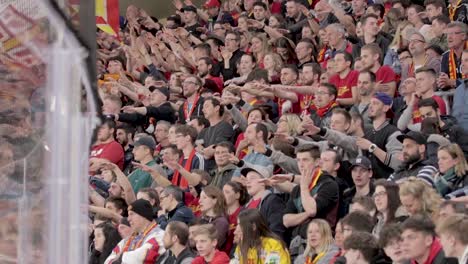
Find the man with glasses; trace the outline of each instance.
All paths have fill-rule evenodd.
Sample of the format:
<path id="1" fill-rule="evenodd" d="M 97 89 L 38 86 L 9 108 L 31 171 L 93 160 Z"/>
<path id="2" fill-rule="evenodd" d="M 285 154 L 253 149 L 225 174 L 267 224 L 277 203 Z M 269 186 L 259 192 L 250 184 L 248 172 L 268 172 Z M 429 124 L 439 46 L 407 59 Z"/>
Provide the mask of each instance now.
<path id="1" fill-rule="evenodd" d="M 402 70 L 402 81 L 409 77 L 415 77 L 415 71 L 420 68 L 427 67 L 433 69 L 436 73 L 438 75 L 440 71 L 440 61 L 436 58 L 428 58 L 426 55 L 425 50 L 427 43 L 423 35 L 418 32 L 414 32 L 409 38 L 409 51 L 412 56 L 412 63 L 408 65 L 403 65 Z"/>
<path id="2" fill-rule="evenodd" d="M 327 83 L 322 83 L 320 85 L 315 93 L 314 105 L 312 105 L 311 110 L 311 118 L 317 127 L 323 127 L 330 128 L 330 120 L 334 109 L 338 107 L 336 100 L 338 94 L 337 89 L 333 84 Z"/>
<path id="3" fill-rule="evenodd" d="M 179 123 L 184 124 L 188 123 L 191 120 L 199 116 L 203 116 L 203 110 L 202 112 L 204 102 L 203 97 L 200 96 L 199 91 L 202 85 L 202 81 L 197 77 L 193 75 L 189 75 L 182 83 L 183 89 L 183 94 L 186 98 L 186 101 L 180 106 L 179 111 Z"/>
<path id="4" fill-rule="evenodd" d="M 237 63 L 240 59 L 244 53 L 244 52 L 239 49 L 240 41 L 240 37 L 239 33 L 232 31 L 228 31 L 224 40 L 224 48 L 222 48 L 221 53 L 223 60 L 222 64 L 223 66 L 222 70 L 222 74 L 224 81 L 230 80 L 235 77 L 239 77 L 239 74 L 237 72 Z"/>
<path id="5" fill-rule="evenodd" d="M 461 66 L 461 59 L 464 48 L 468 39 L 468 26 L 461 22 L 451 22 L 447 27 L 446 31 L 449 50 L 442 55 L 441 66 L 441 72 L 438 81 L 438 87 L 445 89 L 454 88 L 461 84 L 461 80 L 463 80 L 463 76 Z"/>
<path id="6" fill-rule="evenodd" d="M 167 224 L 174 221 L 179 221 L 189 225 L 192 223 L 195 217 L 191 209 L 184 205 L 183 197 L 184 197 L 182 189 L 176 186 L 171 185 L 164 188 L 160 195 L 160 203 L 161 209 L 158 214 L 157 222 L 162 229 L 166 229 Z"/>

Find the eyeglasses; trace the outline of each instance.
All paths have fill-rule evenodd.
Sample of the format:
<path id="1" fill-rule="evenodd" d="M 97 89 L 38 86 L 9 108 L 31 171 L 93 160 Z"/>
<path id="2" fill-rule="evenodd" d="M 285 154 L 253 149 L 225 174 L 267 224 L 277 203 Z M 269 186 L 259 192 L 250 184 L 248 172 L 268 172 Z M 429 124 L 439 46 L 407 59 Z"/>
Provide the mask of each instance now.
<path id="1" fill-rule="evenodd" d="M 387 192 L 383 191 L 381 192 L 375 193 L 373 194 L 373 198 L 381 197 L 387 194 L 385 193 Z"/>

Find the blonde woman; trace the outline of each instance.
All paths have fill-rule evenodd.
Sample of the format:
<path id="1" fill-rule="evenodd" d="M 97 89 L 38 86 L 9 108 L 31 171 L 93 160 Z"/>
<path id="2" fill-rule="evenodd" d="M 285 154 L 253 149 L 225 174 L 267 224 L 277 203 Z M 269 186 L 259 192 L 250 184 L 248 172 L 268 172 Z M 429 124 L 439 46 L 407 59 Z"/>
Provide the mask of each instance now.
<path id="1" fill-rule="evenodd" d="M 266 34 L 262 33 L 258 33 L 258 34 L 253 35 L 250 42 L 251 42 L 251 48 L 250 46 L 251 51 L 257 62 L 258 67 L 263 69 L 264 67 L 264 59 L 265 55 L 271 51 L 271 47 L 269 43 L 269 40 Z"/>
<path id="2" fill-rule="evenodd" d="M 339 252 L 339 248 L 335 245 L 333 240 L 332 231 L 327 221 L 320 219 L 314 219 L 308 224 L 307 235 L 307 245 L 304 254 L 299 256 L 294 262 L 294 264 L 302 264 L 306 263 L 321 264 L 328 264 L 335 255 Z"/>
<path id="3" fill-rule="evenodd" d="M 410 177 L 402 183 L 401 182 L 399 193 L 401 203 L 404 208 L 409 216 L 420 214 L 431 216 L 431 217 L 435 221 L 438 214 L 439 207 L 442 201 L 441 196 L 430 186 L 422 180 L 415 177 Z"/>
<path id="4" fill-rule="evenodd" d="M 438 158 L 439 174 L 435 178 L 435 186 L 440 195 L 444 196 L 460 189 L 468 187 L 468 164 L 465 158 L 462 150 L 458 144 L 451 144 L 449 145 L 440 147 L 437 154 Z"/>
<path id="5" fill-rule="evenodd" d="M 277 133 L 286 134 L 293 137 L 297 136 L 301 131 L 300 132 L 301 122 L 302 122 L 300 118 L 297 114 L 290 113 L 286 113 L 281 116 L 281 117 L 278 122 Z"/>
<path id="6" fill-rule="evenodd" d="M 264 69 L 268 71 L 268 78 L 271 84 L 272 83 L 280 83 L 280 74 L 281 70 L 283 67 L 283 61 L 280 55 L 276 53 L 267 53 L 264 58 Z"/>

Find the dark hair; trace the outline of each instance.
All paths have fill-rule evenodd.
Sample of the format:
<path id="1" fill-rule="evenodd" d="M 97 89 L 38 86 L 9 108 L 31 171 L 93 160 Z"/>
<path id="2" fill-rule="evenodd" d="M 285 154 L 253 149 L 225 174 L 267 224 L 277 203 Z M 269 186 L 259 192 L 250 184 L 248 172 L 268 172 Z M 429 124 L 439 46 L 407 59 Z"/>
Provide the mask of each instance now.
<path id="1" fill-rule="evenodd" d="M 216 199 L 216 202 L 213 208 L 214 213 L 217 217 L 226 215 L 226 207 L 227 207 L 223 192 L 218 188 L 214 186 L 209 185 L 205 187 L 204 186 L 203 191 L 206 195 L 212 199 Z"/>
<path id="2" fill-rule="evenodd" d="M 375 238 L 372 234 L 364 232 L 357 232 L 352 234 L 344 240 L 344 249 L 347 250 L 353 249 L 354 250 L 358 250 L 363 256 L 365 260 L 369 263 L 371 263 L 371 261 L 379 252 L 379 247 L 377 242 Z"/>
<path id="3" fill-rule="evenodd" d="M 274 47 L 277 48 L 283 48 L 287 49 L 288 58 L 289 60 L 293 60 L 296 59 L 296 54 L 294 49 L 291 45 L 291 44 L 286 38 L 282 37 L 282 38 L 277 39 L 274 44 Z"/>
<path id="4" fill-rule="evenodd" d="M 249 201 L 249 196 L 247 190 L 245 186 L 237 182 L 231 181 L 230 181 L 225 184 L 225 185 L 229 185 L 233 190 L 235 193 L 239 193 L 239 203 L 242 207 L 243 206 Z"/>
<path id="5" fill-rule="evenodd" d="M 303 146 L 299 146 L 296 150 L 296 155 L 299 153 L 309 153 L 312 159 L 316 160 L 320 158 L 320 150 L 318 146 L 310 145 L 301 145 Z"/>
<path id="6" fill-rule="evenodd" d="M 402 231 L 400 223 L 391 223 L 393 224 L 384 225 L 379 235 L 379 245 L 382 249 L 383 248 L 389 245 L 392 241 L 397 240 L 401 240 L 401 235 Z"/>
<path id="7" fill-rule="evenodd" d="M 255 1 L 257 2 L 254 2 L 252 6 L 255 7 L 255 6 L 259 6 L 266 10 L 268 10 L 267 6 L 264 2 L 260 1 Z"/>
<path id="8" fill-rule="evenodd" d="M 446 25 L 450 24 L 451 22 L 450 18 L 446 15 L 440 15 L 433 18 L 433 21 L 437 20 L 438 23 L 442 23 Z M 443 2 L 444 4 L 446 3 L 444 2 Z"/>
<path id="9" fill-rule="evenodd" d="M 373 43 L 369 43 L 371 44 L 367 44 L 362 47 L 361 50 L 363 49 L 371 51 L 371 53 L 375 55 L 375 54 L 379 55 L 378 60 L 380 64 L 383 59 L 383 55 L 382 50 L 378 45 L 379 44 Z"/>
<path id="10" fill-rule="evenodd" d="M 139 192 L 144 193 L 148 195 L 151 200 L 152 198 L 155 202 L 153 206 L 153 208 L 158 208 L 160 204 L 160 201 L 159 196 L 156 190 L 152 188 L 148 187 L 147 188 L 143 188 L 138 191 Z"/>
<path id="11" fill-rule="evenodd" d="M 180 245 L 186 246 L 189 240 L 189 227 L 185 223 L 178 221 L 172 221 L 167 224 L 165 231 L 169 233 L 173 236 L 177 236 Z"/>
<path id="12" fill-rule="evenodd" d="M 228 36 L 226 35 L 230 34 L 234 35 L 237 42 L 241 41 L 240 40 L 240 34 L 236 31 L 234 31 L 230 30 L 226 32 L 225 36 Z"/>
<path id="13" fill-rule="evenodd" d="M 284 65 L 282 69 L 289 69 L 294 72 L 297 76 L 299 75 L 299 71 L 297 66 L 294 64 L 288 64 Z"/>
<path id="14" fill-rule="evenodd" d="M 424 6 L 434 5 L 437 8 L 442 8 L 443 11 L 446 7 L 446 5 L 445 1 L 441 0 L 425 0 L 424 2 Z"/>
<path id="15" fill-rule="evenodd" d="M 331 152 L 335 154 L 335 156 L 333 162 L 336 164 L 341 164 L 341 162 L 343 158 L 342 155 L 335 149 L 331 148 L 323 151 L 324 152 Z"/>
<path id="16" fill-rule="evenodd" d="M 163 191 L 166 195 L 172 195 L 177 202 L 183 202 L 184 196 L 183 191 L 180 187 L 173 185 L 168 185 L 170 186 L 166 186 Z"/>
<path id="17" fill-rule="evenodd" d="M 382 18 L 383 18 L 383 17 L 385 13 L 385 9 L 383 5 L 381 4 L 374 3 L 374 4 L 369 5 L 368 8 L 372 8 L 378 11 L 379 13 L 379 17 Z"/>
<path id="18" fill-rule="evenodd" d="M 113 119 L 107 118 L 105 118 L 103 123 L 102 126 L 106 125 L 109 129 L 114 129 L 114 135 L 115 133 L 116 127 L 116 123 Z"/>
<path id="19" fill-rule="evenodd" d="M 405 8 L 405 9 L 409 7 L 411 3 L 409 0 L 393 0 L 392 2 L 392 6 L 394 6 L 394 5 L 399 3 L 400 4 Z"/>
<path id="20" fill-rule="evenodd" d="M 364 70 L 359 73 L 361 74 L 368 74 L 370 78 L 371 82 L 375 83 L 376 81 L 376 77 L 375 73 L 371 72 L 373 71 L 366 70 Z"/>
<path id="21" fill-rule="evenodd" d="M 129 134 L 133 136 L 135 134 L 135 130 L 137 130 L 132 126 L 127 123 L 123 123 L 119 125 L 116 128 L 116 130 L 119 130 L 120 129 L 124 131 L 127 135 Z"/>
<path id="22" fill-rule="evenodd" d="M 248 118 L 250 114 L 255 111 L 259 111 L 261 114 L 262 120 L 265 120 L 266 119 L 266 115 L 267 115 L 265 111 L 260 107 L 257 106 L 252 108 L 248 111 L 247 116 Z"/>
<path id="23" fill-rule="evenodd" d="M 242 231 L 243 236 L 239 243 L 239 247 L 243 262 L 243 263 L 247 263 L 248 252 L 252 249 L 256 249 L 257 255 L 257 259 L 260 259 L 260 252 L 262 252 L 262 238 L 272 238 L 276 240 L 281 243 L 282 247 L 286 250 L 287 248 L 283 241 L 275 234 L 270 230 L 265 220 L 260 212 L 256 209 L 245 209 L 239 213 L 239 225 Z"/>
<path id="24" fill-rule="evenodd" d="M 376 211 L 376 206 L 372 198 L 368 196 L 354 196 L 352 200 L 352 204 L 356 203 L 362 205 L 366 210 L 366 212 L 371 212 Z"/>
<path id="25" fill-rule="evenodd" d="M 428 136 L 432 134 L 439 134 L 441 133 L 441 129 L 440 124 L 438 119 L 434 117 L 428 117 L 424 119 L 421 124 L 421 133 L 427 136 Z"/>
<path id="26" fill-rule="evenodd" d="M 351 227 L 353 233 L 356 232 L 364 232 L 371 233 L 373 229 L 374 224 L 374 220 L 372 218 L 369 214 L 365 212 L 356 211 L 350 213 L 344 217 L 342 222 L 343 226 L 346 225 Z"/>
<path id="27" fill-rule="evenodd" d="M 345 51 L 339 51 L 335 53 L 334 57 L 335 57 L 339 54 L 342 54 L 343 55 L 346 62 L 350 62 L 350 67 L 352 68 L 354 61 L 353 56 L 349 53 Z"/>
<path id="28" fill-rule="evenodd" d="M 387 197 L 387 204 L 388 210 L 387 219 L 387 223 L 394 221 L 396 212 L 400 206 L 401 204 L 399 193 L 399 185 L 391 181 L 387 181 L 386 179 L 380 179 L 376 181 L 375 180 L 374 187 L 381 186 L 385 189 Z"/>
<path id="29" fill-rule="evenodd" d="M 213 107 L 217 107 L 218 105 L 219 109 L 218 113 L 221 118 L 224 114 L 224 106 L 222 106 L 219 100 L 214 97 L 208 97 L 207 99 L 206 97 L 204 102 L 211 101 L 211 102 L 213 106 Z"/>
<path id="30" fill-rule="evenodd" d="M 361 129 L 364 130 L 364 121 L 362 115 L 357 111 L 350 111 L 351 119 L 357 121 L 359 121 L 361 125 L 360 126 Z"/>
<path id="31" fill-rule="evenodd" d="M 345 120 L 346 123 L 350 124 L 352 120 L 350 113 L 345 109 L 343 108 L 338 107 L 334 109 L 333 108 L 332 114 L 340 114 L 344 116 Z"/>
<path id="32" fill-rule="evenodd" d="M 402 48 L 397 49 L 397 54 L 399 55 L 404 52 L 406 52 L 410 53 L 409 49 L 406 47 Z"/>
<path id="33" fill-rule="evenodd" d="M 320 65 L 320 64 L 313 62 L 309 63 L 307 63 L 303 65 L 303 69 L 305 67 L 310 67 L 312 68 L 313 74 L 318 74 L 320 76 L 322 73 L 322 69 Z"/>
<path id="34" fill-rule="evenodd" d="M 126 61 L 124 57 L 120 56 L 115 56 L 113 57 L 108 59 L 108 61 L 106 67 L 107 67 L 110 62 L 113 61 L 117 61 L 121 63 L 122 67 L 122 68 L 125 72 L 126 68 Z"/>
<path id="35" fill-rule="evenodd" d="M 377 15 L 373 14 L 367 14 L 363 16 L 362 16 L 360 20 L 361 24 L 364 25 L 365 25 L 369 18 L 373 18 L 377 20 L 379 20 L 379 17 Z"/>
<path id="36" fill-rule="evenodd" d="M 112 223 L 104 222 L 97 225 L 94 229 L 102 229 L 103 234 L 105 239 L 101 253 L 94 248 L 92 254 L 90 257 L 90 263 L 94 264 L 98 264 L 104 263 L 107 258 L 112 252 L 112 251 L 122 239 L 116 227 Z"/>
<path id="37" fill-rule="evenodd" d="M 431 97 L 432 98 L 421 99 L 418 103 L 418 108 L 425 107 L 431 107 L 435 110 L 438 110 L 439 108 L 439 107 L 436 101 Z"/>
<path id="38" fill-rule="evenodd" d="M 458 202 L 450 200 L 445 200 L 440 204 L 440 208 L 448 207 L 449 206 L 453 208 L 455 212 L 455 213 L 468 215 L 468 210 L 463 202 Z"/>
<path id="39" fill-rule="evenodd" d="M 198 134 L 197 130 L 193 127 L 188 125 L 182 125 L 177 127 L 175 132 L 179 134 L 181 134 L 185 137 L 186 136 L 190 136 L 192 143 L 196 140 Z"/>
<path id="40" fill-rule="evenodd" d="M 428 46 L 424 49 L 427 51 L 428 50 L 432 50 L 438 54 L 440 56 L 445 52 L 439 45 L 433 44 Z"/>
<path id="41" fill-rule="evenodd" d="M 261 123 L 254 123 L 250 125 L 255 125 L 255 132 L 257 133 L 262 132 L 262 139 L 265 141 L 263 142 L 268 142 L 268 129 L 265 124 Z"/>
<path id="42" fill-rule="evenodd" d="M 127 212 L 128 205 L 125 199 L 121 197 L 108 197 L 105 202 L 106 204 L 110 202 L 111 203 L 113 203 L 118 210 L 122 210 L 121 216 L 126 217 L 128 216 L 128 210 Z"/>
<path id="43" fill-rule="evenodd" d="M 338 93 L 336 86 L 330 83 L 321 83 L 320 86 L 326 87 L 328 91 L 329 94 L 334 96 L 336 100 Z"/>
<path id="44" fill-rule="evenodd" d="M 264 69 L 255 68 L 249 73 L 246 79 L 246 82 L 258 81 L 263 80 L 267 83 L 269 82 L 268 75 L 268 71 Z"/>
<path id="45" fill-rule="evenodd" d="M 435 236 L 436 234 L 435 229 L 435 225 L 432 220 L 428 217 L 423 215 L 415 215 L 406 219 L 402 224 L 402 231 L 409 230 L 425 233 L 425 234 Z"/>
<path id="46" fill-rule="evenodd" d="M 203 127 L 204 128 L 208 128 L 210 125 L 209 120 L 207 119 L 203 116 L 199 116 L 194 119 L 196 120 L 198 125 Z"/>
<path id="47" fill-rule="evenodd" d="M 222 147 L 227 149 L 229 153 L 235 153 L 235 149 L 234 145 L 230 142 L 228 141 L 224 141 L 219 143 L 214 147 Z"/>

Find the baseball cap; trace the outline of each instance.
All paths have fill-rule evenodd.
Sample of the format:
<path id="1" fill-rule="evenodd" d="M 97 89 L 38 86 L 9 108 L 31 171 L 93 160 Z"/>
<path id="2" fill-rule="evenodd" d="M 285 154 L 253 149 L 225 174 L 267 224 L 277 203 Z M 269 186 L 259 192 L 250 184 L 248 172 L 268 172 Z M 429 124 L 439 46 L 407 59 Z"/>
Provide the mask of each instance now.
<path id="1" fill-rule="evenodd" d="M 402 134 L 396 137 L 402 144 L 404 140 L 405 139 L 410 139 L 414 141 L 418 144 L 421 145 L 426 144 L 427 140 L 425 136 L 422 133 L 414 131 L 410 131 L 406 134 Z"/>
<path id="2" fill-rule="evenodd" d="M 189 5 L 184 7 L 183 6 L 182 11 L 190 11 L 196 13 L 197 13 L 197 9 L 196 7 L 192 5 Z"/>
<path id="3" fill-rule="evenodd" d="M 392 105 L 393 101 L 391 97 L 385 93 L 381 92 L 378 92 L 374 94 L 374 98 L 378 99 L 380 101 L 385 105 L 390 106 Z"/>
<path id="4" fill-rule="evenodd" d="M 359 166 L 364 168 L 370 170 L 372 169 L 372 165 L 370 160 L 367 157 L 363 156 L 359 156 L 354 160 L 352 161 L 351 165 L 351 169 L 355 167 L 355 166 Z"/>
<path id="5" fill-rule="evenodd" d="M 216 7 L 220 7 L 221 5 L 221 3 L 217 0 L 207 0 L 203 6 L 207 9 Z"/>
<path id="6" fill-rule="evenodd" d="M 141 146 L 145 146 L 151 149 L 152 150 L 154 150 L 156 146 L 156 143 L 152 136 L 146 135 L 144 135 L 140 137 L 134 142 L 134 146 L 136 147 Z"/>
<path id="7" fill-rule="evenodd" d="M 160 87 L 150 86 L 149 89 L 152 93 L 153 92 L 156 90 L 163 94 L 165 97 L 166 95 L 167 101 L 170 97 L 170 93 L 169 88 L 165 87 Z"/>
<path id="8" fill-rule="evenodd" d="M 273 174 L 271 170 L 263 166 L 253 165 L 252 166 L 244 168 L 241 170 L 241 174 L 244 176 L 246 176 L 249 172 L 253 171 L 259 174 L 263 178 L 270 178 L 272 175 Z"/>

